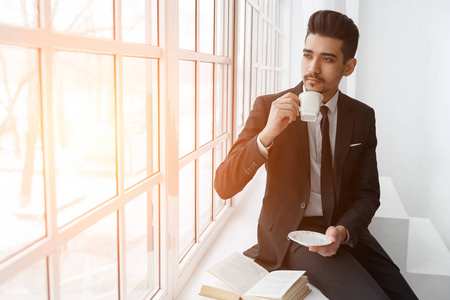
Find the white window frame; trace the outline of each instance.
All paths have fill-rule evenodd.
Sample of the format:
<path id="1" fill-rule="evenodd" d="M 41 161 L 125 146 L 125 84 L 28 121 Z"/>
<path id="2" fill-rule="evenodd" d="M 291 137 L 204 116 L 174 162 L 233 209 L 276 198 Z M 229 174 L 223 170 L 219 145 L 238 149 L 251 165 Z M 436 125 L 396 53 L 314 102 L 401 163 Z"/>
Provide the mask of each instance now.
<path id="1" fill-rule="evenodd" d="M 40 48 L 40 67 L 44 153 L 46 198 L 45 203 L 47 218 L 47 236 L 31 245 L 0 264 L 0 284 L 38 260 L 47 259 L 49 299 L 60 299 L 58 247 L 64 244 L 111 213 L 117 212 L 119 239 L 119 278 L 126 278 L 123 269 L 125 243 L 123 238 L 124 208 L 127 203 L 142 193 L 160 185 L 159 219 L 160 241 L 160 290 L 153 299 L 175 299 L 212 243 L 231 215 L 238 202 L 229 199 L 223 208 L 201 235 L 197 232 L 194 245 L 180 263 L 179 258 L 178 224 L 179 196 L 179 169 L 221 144 L 226 143 L 227 152 L 243 127 L 238 124 L 237 107 L 240 100 L 244 106 L 244 122 L 256 96 L 264 92 L 275 92 L 279 90 L 281 77 L 289 71 L 278 58 L 281 45 L 285 39 L 281 30 L 280 12 L 286 12 L 288 0 L 252 0 L 240 1 L 224 0 L 229 2 L 228 27 L 224 28 L 228 41 L 228 46 L 223 55 L 214 55 L 179 49 L 178 0 L 159 0 L 158 10 L 159 46 L 127 43 L 121 42 L 121 30 L 116 30 L 116 40 L 98 39 L 53 32 L 51 28 L 51 0 L 41 0 L 39 4 L 41 27 L 37 29 L 0 25 L 0 44 Z M 121 111 L 117 111 L 116 116 L 118 127 L 117 140 L 118 173 L 118 195 L 67 225 L 58 229 L 57 223 L 55 181 L 54 137 L 48 133 L 49 128 L 53 128 L 52 93 L 52 49 L 64 49 L 83 52 L 115 54 L 116 75 L 116 100 L 119 108 L 122 103 L 122 56 L 159 59 L 159 97 L 160 171 L 131 188 L 125 191 L 123 170 L 124 160 L 123 132 L 123 116 Z M 216 64 L 228 65 L 227 80 L 227 125 L 226 132 L 213 140 L 180 159 L 178 151 L 179 81 L 179 60 L 214 63 L 214 73 Z M 251 43 L 251 57 L 243 57 L 245 25 L 246 5 L 260 14 L 250 24 L 259 28 Z M 114 5 L 116 29 L 121 27 L 121 0 L 115 0 Z M 237 88 L 247 72 L 251 72 L 249 87 L 251 92 L 243 96 L 245 82 L 241 90 Z M 262 90 L 260 79 L 263 71 L 269 74 L 270 88 Z M 272 33 L 265 36 L 261 30 L 263 22 L 267 23 Z M 264 39 L 269 60 L 263 61 L 262 43 Z M 119 281 L 120 298 L 125 299 L 123 281 Z M 251 59 L 250 69 L 245 69 L 245 59 Z M 264 5 L 269 8 L 270 16 L 265 15 Z M 198 212 L 196 221 L 198 229 Z"/>

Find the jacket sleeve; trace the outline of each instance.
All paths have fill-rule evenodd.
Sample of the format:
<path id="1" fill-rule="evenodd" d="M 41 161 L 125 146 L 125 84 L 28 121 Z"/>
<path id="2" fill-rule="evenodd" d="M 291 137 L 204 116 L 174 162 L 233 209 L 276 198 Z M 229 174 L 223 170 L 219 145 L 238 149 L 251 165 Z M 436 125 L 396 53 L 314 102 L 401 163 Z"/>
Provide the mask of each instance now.
<path id="1" fill-rule="evenodd" d="M 263 130 L 266 125 L 270 108 L 266 108 L 265 97 L 260 95 L 255 101 L 253 108 L 250 113 L 245 125 L 237 140 L 234 144 L 225 160 L 219 166 L 216 171 L 214 186 L 219 196 L 224 199 L 230 198 L 242 190 L 253 177 L 258 169 L 265 163 L 266 159 L 260 152 L 257 145 L 257 136 Z"/>

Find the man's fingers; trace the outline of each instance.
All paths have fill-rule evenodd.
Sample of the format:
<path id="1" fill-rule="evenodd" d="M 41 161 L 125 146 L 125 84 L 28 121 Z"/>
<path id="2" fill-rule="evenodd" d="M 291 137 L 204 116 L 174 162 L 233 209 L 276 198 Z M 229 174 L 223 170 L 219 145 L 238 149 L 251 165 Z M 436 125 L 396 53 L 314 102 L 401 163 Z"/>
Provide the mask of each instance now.
<path id="1" fill-rule="evenodd" d="M 299 112 L 298 107 L 296 106 L 292 103 L 286 103 L 280 102 L 282 103 L 274 103 L 272 109 L 276 110 L 285 111 L 291 112 L 294 116 L 297 116 Z"/>
<path id="2" fill-rule="evenodd" d="M 291 92 L 289 92 L 283 95 L 279 98 L 278 99 L 290 98 L 293 99 L 298 105 L 300 102 L 298 97 L 299 96 Z"/>
<path id="3" fill-rule="evenodd" d="M 293 116 L 296 117 L 299 115 L 299 108 L 296 102 L 289 98 L 284 98 L 286 99 L 279 99 L 273 102 L 271 111 L 272 110 L 275 112 L 279 110 L 284 110 L 292 112 Z"/>
<path id="4" fill-rule="evenodd" d="M 290 98 L 280 98 L 273 102 L 272 101 L 272 106 L 275 106 L 281 104 L 290 104 L 294 109 L 298 109 L 298 104 L 294 99 Z"/>
<path id="5" fill-rule="evenodd" d="M 272 109 L 271 114 L 272 114 L 278 118 L 282 119 L 288 117 L 290 120 L 290 122 L 294 121 L 299 114 L 298 110 L 297 106 L 296 108 L 292 103 L 275 103 L 272 105 Z"/>
<path id="6" fill-rule="evenodd" d="M 339 234 L 339 232 L 335 227 L 331 226 L 327 229 L 326 234 L 330 239 L 332 243 L 328 245 L 324 246 L 313 246 L 309 247 L 309 251 L 314 252 L 316 252 L 321 255 L 325 257 L 330 257 L 336 254 L 340 244 L 336 243 L 338 239 L 336 238 Z"/>
<path id="7" fill-rule="evenodd" d="M 287 93 L 273 102 L 272 101 L 269 117 L 266 126 L 262 132 L 264 136 L 265 142 L 269 144 L 277 136 L 291 123 L 296 120 L 299 115 L 298 98 L 295 94 L 291 93 Z"/>
<path id="8" fill-rule="evenodd" d="M 318 253 L 319 254 L 324 257 L 330 257 L 336 254 L 337 251 L 338 250 L 331 247 L 326 247 L 327 246 L 323 247 L 309 247 L 309 251 Z"/>

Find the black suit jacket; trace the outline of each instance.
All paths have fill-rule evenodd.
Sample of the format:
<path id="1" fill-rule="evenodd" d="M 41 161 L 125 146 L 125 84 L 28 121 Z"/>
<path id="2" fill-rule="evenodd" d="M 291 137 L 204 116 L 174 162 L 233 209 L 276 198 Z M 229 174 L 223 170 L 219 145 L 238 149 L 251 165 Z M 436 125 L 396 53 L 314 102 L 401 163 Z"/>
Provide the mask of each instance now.
<path id="1" fill-rule="evenodd" d="M 266 124 L 272 102 L 289 91 L 297 95 L 302 92 L 303 83 L 294 88 L 276 94 L 261 96 L 256 99 L 243 130 L 224 161 L 216 170 L 215 187 L 218 194 L 225 199 L 233 196 L 244 188 L 254 175 L 258 168 L 264 164 L 267 171 L 266 188 L 258 224 L 258 244 L 245 253 L 269 270 L 277 269 L 281 266 L 289 245 L 287 236 L 290 231 L 297 230 L 309 202 L 310 192 L 310 159 L 307 123 L 301 121 L 299 117 L 292 123 L 276 138 L 269 152 L 269 158 L 265 159 L 260 153 L 257 146 L 257 137 Z M 333 170 L 339 222 L 330 225 L 344 225 L 348 230 L 351 238 L 350 245 L 354 246 L 362 239 L 369 244 L 377 244 L 375 240 L 369 233 L 367 228 L 379 205 L 379 184 L 375 149 L 377 144 L 375 129 L 375 118 L 373 109 L 366 105 L 339 92 L 336 140 Z"/>

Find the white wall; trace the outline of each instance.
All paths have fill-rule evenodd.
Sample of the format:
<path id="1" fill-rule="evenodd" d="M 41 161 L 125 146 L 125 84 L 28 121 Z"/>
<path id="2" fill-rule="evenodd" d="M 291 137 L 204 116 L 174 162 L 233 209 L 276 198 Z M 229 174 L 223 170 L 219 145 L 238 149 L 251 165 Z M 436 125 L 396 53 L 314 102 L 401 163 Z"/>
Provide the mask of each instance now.
<path id="1" fill-rule="evenodd" d="M 450 39 L 449 22 L 443 19 L 450 17 L 448 2 L 417 0 L 380 0 L 376 1 L 360 1 L 359 24 L 361 36 L 358 56 L 359 60 L 356 90 L 356 97 L 375 108 L 377 116 L 377 132 L 379 141 L 378 156 L 380 174 L 392 178 L 409 216 L 429 217 L 437 228 L 449 248 L 450 244 L 450 197 L 445 184 L 450 181 L 450 141 L 449 94 L 444 94 L 444 88 L 450 84 L 448 51 L 450 47 Z M 443 22 L 448 23 L 445 28 Z"/>
<path id="2" fill-rule="evenodd" d="M 300 64 L 305 32 L 305 25 L 310 14 L 316 10 L 325 8 L 337 10 L 348 14 L 359 27 L 361 37 L 357 55 L 358 63 L 356 71 L 343 86 L 343 90 L 374 108 L 377 116 L 378 158 L 380 175 L 391 177 L 409 215 L 430 218 L 440 233 L 448 247 L 450 247 L 450 195 L 445 186 L 450 183 L 450 94 L 444 90 L 450 83 L 450 1 L 404 0 L 389 0 L 367 1 L 350 0 L 322 1 L 302 0 L 304 1 L 292 1 L 292 32 L 290 82 L 292 87 L 301 80 Z"/>

